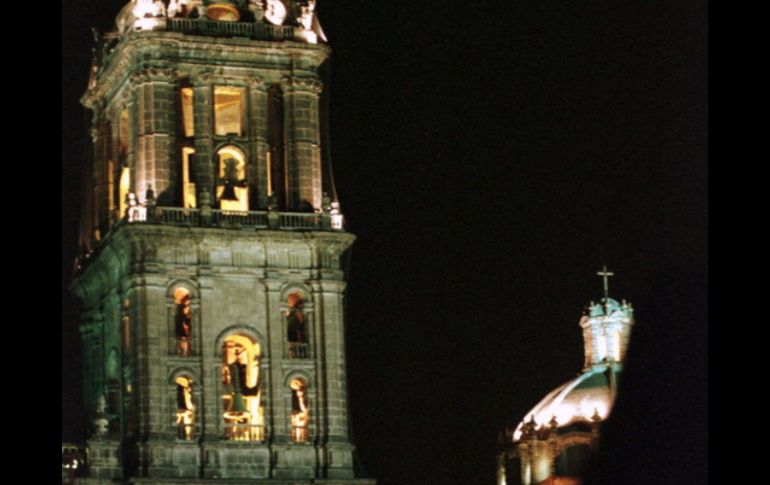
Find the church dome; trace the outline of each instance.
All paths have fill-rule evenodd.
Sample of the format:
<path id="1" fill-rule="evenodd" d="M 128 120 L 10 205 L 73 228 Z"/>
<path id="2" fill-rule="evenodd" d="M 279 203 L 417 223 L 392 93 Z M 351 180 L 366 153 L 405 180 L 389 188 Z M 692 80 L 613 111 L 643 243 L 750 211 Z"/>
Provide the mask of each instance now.
<path id="1" fill-rule="evenodd" d="M 620 364 L 612 365 L 596 365 L 586 370 L 573 379 L 555 389 L 548 394 L 534 407 L 526 414 L 524 419 L 517 427 L 513 436 L 514 441 L 518 441 L 527 431 L 538 429 L 544 425 L 551 427 L 555 426 L 559 429 L 568 428 L 581 422 L 589 424 L 597 420 L 602 421 L 609 415 L 614 399 L 614 395 L 618 379 L 622 369 Z"/>

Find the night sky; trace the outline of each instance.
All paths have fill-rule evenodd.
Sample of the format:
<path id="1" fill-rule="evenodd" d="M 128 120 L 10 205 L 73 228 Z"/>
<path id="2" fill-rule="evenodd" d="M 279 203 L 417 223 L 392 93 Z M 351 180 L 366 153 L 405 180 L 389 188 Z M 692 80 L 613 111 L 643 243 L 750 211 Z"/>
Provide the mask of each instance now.
<path id="1" fill-rule="evenodd" d="M 697 475 L 705 470 L 707 227 L 707 55 L 705 2 L 421 2 L 402 0 L 351 2 L 318 0 L 317 12 L 334 51 L 330 63 L 330 133 L 336 187 L 350 231 L 358 236 L 351 255 L 347 307 L 348 384 L 354 437 L 362 467 L 381 484 L 492 484 L 497 436 L 506 425 L 514 424 L 550 390 L 576 375 L 582 364 L 582 339 L 578 321 L 584 304 L 601 298 L 601 279 L 595 274 L 605 262 L 616 275 L 610 282 L 610 295 L 634 303 L 639 339 L 631 344 L 636 370 L 628 372 L 629 395 L 652 402 L 658 419 L 651 430 L 631 426 L 618 428 L 645 436 L 625 440 L 629 455 L 639 452 L 651 432 L 671 447 L 659 465 L 673 467 L 657 483 L 681 483 L 665 477 Z M 89 150 L 85 111 L 77 102 L 85 89 L 90 62 L 91 26 L 108 31 L 125 0 L 62 0 L 62 441 L 81 441 L 79 350 L 72 302 L 65 293 L 76 245 L 81 162 Z M 691 435 L 690 462 L 681 459 L 685 448 L 681 433 Z M 656 420 L 628 409 L 633 419 Z"/>

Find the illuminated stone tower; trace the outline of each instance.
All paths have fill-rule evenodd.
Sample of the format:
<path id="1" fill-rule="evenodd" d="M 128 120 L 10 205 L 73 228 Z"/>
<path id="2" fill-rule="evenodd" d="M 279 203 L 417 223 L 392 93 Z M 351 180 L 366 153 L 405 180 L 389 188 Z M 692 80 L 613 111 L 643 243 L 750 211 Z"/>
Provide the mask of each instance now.
<path id="1" fill-rule="evenodd" d="M 92 113 L 93 160 L 89 164 L 81 233 L 82 254 L 72 288 L 81 303 L 81 328 L 85 366 L 85 400 L 92 426 L 88 443 L 90 481 L 132 477 L 138 483 L 178 483 L 180 479 L 242 479 L 244 483 L 297 483 L 372 484 L 373 480 L 355 479 L 348 423 L 343 304 L 345 286 L 342 259 L 355 237 L 344 229 L 322 143 L 319 109 L 323 89 L 319 69 L 331 51 L 315 14 L 315 1 L 243 0 L 132 0 L 117 14 L 116 31 L 97 38 L 89 86 L 81 101 Z"/>
<path id="2" fill-rule="evenodd" d="M 614 275 L 605 267 L 598 274 L 604 279 L 604 295 L 600 303 L 590 302 L 580 320 L 580 325 L 583 330 L 585 359 L 582 372 L 575 378 L 552 391 L 535 406 L 516 427 L 506 431 L 502 448 L 498 456 L 497 485 L 523 485 L 546 484 L 580 485 L 587 464 L 598 443 L 600 425 L 608 416 L 615 401 L 617 386 L 634 321 L 632 305 L 624 301 L 620 303 L 609 297 L 608 277 Z"/>

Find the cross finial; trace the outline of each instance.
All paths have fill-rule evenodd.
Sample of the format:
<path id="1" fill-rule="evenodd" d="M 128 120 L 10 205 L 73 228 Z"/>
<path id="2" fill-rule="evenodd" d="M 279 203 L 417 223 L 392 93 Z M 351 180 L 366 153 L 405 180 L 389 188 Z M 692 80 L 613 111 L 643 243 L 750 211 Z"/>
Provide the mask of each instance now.
<path id="1" fill-rule="evenodd" d="M 608 293 L 608 279 L 610 276 L 614 276 L 614 273 L 609 271 L 608 270 L 606 265 L 603 265 L 602 271 L 597 272 L 597 276 L 598 275 L 603 277 L 603 282 L 604 296 L 605 300 L 609 298 Z"/>

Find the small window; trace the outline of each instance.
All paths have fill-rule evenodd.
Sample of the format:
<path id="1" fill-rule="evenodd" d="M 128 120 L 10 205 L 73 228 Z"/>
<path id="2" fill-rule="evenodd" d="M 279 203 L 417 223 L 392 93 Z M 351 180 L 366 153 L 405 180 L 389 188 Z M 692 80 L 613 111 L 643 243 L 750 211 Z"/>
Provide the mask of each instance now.
<path id="1" fill-rule="evenodd" d="M 187 377 L 180 376 L 175 379 L 176 387 L 176 416 L 177 438 L 184 440 L 192 440 L 193 436 L 195 417 L 194 413 L 195 407 L 193 401 L 192 380 Z"/>
<path id="2" fill-rule="evenodd" d="M 183 207 L 188 208 L 195 208 L 197 204 L 196 193 L 196 184 L 193 178 L 193 173 L 191 170 L 193 163 L 195 152 L 194 148 L 186 146 L 182 148 L 182 178 L 181 183 L 182 191 Z"/>
<path id="3" fill-rule="evenodd" d="M 307 442 L 309 438 L 309 428 L 308 428 L 310 416 L 307 392 L 307 384 L 302 378 L 293 378 L 290 383 L 292 394 L 291 430 L 291 437 L 293 442 L 300 443 Z"/>
<path id="4" fill-rule="evenodd" d="M 190 355 L 191 346 L 190 342 L 192 335 L 192 319 L 191 300 L 189 291 L 181 287 L 174 290 L 175 314 L 175 332 L 177 355 L 186 356 Z"/>
<path id="5" fill-rule="evenodd" d="M 216 86 L 214 92 L 215 135 L 224 135 L 233 134 L 242 135 L 243 103 L 243 88 Z"/>
<path id="6" fill-rule="evenodd" d="M 190 87 L 185 87 L 181 89 L 181 96 L 183 131 L 183 138 L 190 138 L 195 136 L 194 128 L 194 120 L 193 89 Z"/>

